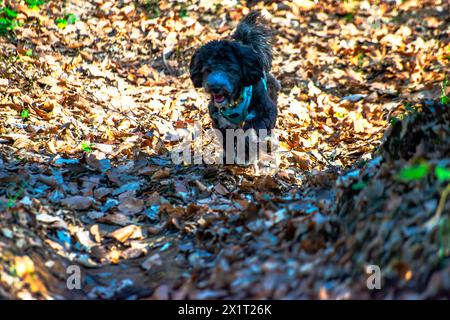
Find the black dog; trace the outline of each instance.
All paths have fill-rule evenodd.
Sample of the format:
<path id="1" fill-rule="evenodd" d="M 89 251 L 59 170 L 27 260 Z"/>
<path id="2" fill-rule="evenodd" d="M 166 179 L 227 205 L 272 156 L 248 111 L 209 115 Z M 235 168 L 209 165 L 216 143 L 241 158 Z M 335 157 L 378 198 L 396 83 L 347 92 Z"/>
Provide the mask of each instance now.
<path id="1" fill-rule="evenodd" d="M 195 87 L 203 87 L 207 93 L 211 95 L 211 100 L 208 108 L 212 119 L 213 127 L 221 131 L 225 146 L 226 129 L 235 129 L 240 128 L 244 130 L 255 129 L 257 135 L 260 129 L 265 129 L 269 134 L 275 126 L 277 114 L 277 97 L 280 86 L 279 82 L 269 73 L 272 62 L 272 32 L 264 26 L 259 11 L 253 11 L 239 23 L 236 30 L 232 36 L 232 40 L 217 40 L 209 42 L 197 50 L 192 57 L 190 65 L 190 77 Z"/>

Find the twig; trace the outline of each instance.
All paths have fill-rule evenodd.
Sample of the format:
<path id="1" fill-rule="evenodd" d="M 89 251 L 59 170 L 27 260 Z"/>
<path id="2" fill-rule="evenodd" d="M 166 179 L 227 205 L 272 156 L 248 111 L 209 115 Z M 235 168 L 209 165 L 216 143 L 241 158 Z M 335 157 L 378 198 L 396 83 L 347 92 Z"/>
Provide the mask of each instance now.
<path id="1" fill-rule="evenodd" d="M 435 214 L 425 225 L 428 231 L 432 230 L 433 228 L 437 226 L 441 217 L 443 211 L 445 207 L 446 200 L 448 196 L 450 193 L 450 184 L 448 184 L 446 188 L 443 191 L 441 195 L 437 210 Z"/>

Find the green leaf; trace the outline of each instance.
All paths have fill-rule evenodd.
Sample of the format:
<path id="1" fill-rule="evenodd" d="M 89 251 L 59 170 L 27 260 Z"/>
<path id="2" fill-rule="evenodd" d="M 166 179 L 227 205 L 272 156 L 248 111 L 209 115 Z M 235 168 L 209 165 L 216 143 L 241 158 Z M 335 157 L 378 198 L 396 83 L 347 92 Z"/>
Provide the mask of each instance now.
<path id="1" fill-rule="evenodd" d="M 450 169 L 448 169 L 442 166 L 437 166 L 435 169 L 435 174 L 437 178 L 440 182 L 450 181 Z"/>
<path id="2" fill-rule="evenodd" d="M 189 16 L 188 15 L 187 9 L 184 8 L 180 10 L 180 16 L 181 18 L 185 18 Z"/>
<path id="3" fill-rule="evenodd" d="M 26 49 L 25 55 L 30 57 L 31 55 L 32 57 L 33 51 L 32 49 L 28 49 L 27 51 Z"/>
<path id="4" fill-rule="evenodd" d="M 416 112 L 416 109 L 414 108 L 412 103 L 408 102 L 409 103 L 405 104 L 405 107 L 407 111 L 414 113 Z"/>
<path id="5" fill-rule="evenodd" d="M 45 4 L 45 0 L 25 0 L 26 3 L 29 8 L 33 9 L 37 8 L 42 5 Z"/>
<path id="6" fill-rule="evenodd" d="M 336 111 L 334 114 L 334 116 L 340 119 L 342 119 L 346 117 L 343 113 Z"/>
<path id="7" fill-rule="evenodd" d="M 449 81 L 447 75 L 445 75 L 443 82 L 441 86 L 441 103 L 444 105 L 446 105 L 450 103 L 450 97 L 446 95 L 446 88 L 448 87 Z"/>
<path id="8" fill-rule="evenodd" d="M 3 12 L 6 18 L 13 20 L 13 19 L 17 18 L 18 13 L 14 10 L 7 7 L 4 7 L 0 12 L 0 13 Z"/>
<path id="9" fill-rule="evenodd" d="M 396 117 L 392 117 L 390 120 L 390 123 L 394 125 L 400 121 L 402 121 Z"/>
<path id="10" fill-rule="evenodd" d="M 429 171 L 429 165 L 426 163 L 423 163 L 419 164 L 408 166 L 402 169 L 399 174 L 398 177 L 401 181 L 405 182 L 421 180 L 421 179 L 425 178 Z"/>
<path id="11" fill-rule="evenodd" d="M 56 21 L 55 22 L 57 26 L 59 29 L 63 29 L 67 27 L 67 20 L 59 18 L 58 18 L 54 20 Z"/>
<path id="12" fill-rule="evenodd" d="M 367 186 L 367 185 L 368 184 L 362 181 L 358 182 L 357 182 L 353 184 L 352 183 L 351 189 L 355 191 L 359 191 L 363 189 Z"/>
<path id="13" fill-rule="evenodd" d="M 74 24 L 77 20 L 78 22 L 78 18 L 75 14 L 69 13 L 71 14 L 66 15 L 65 20 L 66 20 L 68 24 Z"/>
<path id="14" fill-rule="evenodd" d="M 5 28 L 11 24 L 11 20 L 9 19 L 4 18 L 0 18 L 0 26 L 4 26 Z"/>
<path id="15" fill-rule="evenodd" d="M 347 13 L 344 18 L 345 18 L 346 22 L 352 22 L 354 19 L 354 15 L 355 17 L 354 13 Z"/>
<path id="16" fill-rule="evenodd" d="M 21 116 L 23 120 L 25 120 L 29 118 L 29 110 L 27 109 L 23 109 L 21 112 Z"/>
<path id="17" fill-rule="evenodd" d="M 159 5 L 160 6 L 159 0 L 147 0 L 146 5 L 145 5 L 148 12 L 148 15 L 150 19 L 154 19 L 160 17 L 161 13 L 160 9 Z"/>
<path id="18" fill-rule="evenodd" d="M 6 34 L 8 30 L 9 31 L 13 30 L 17 25 L 17 22 L 13 20 L 6 18 L 1 18 L 0 16 L 0 34 Z"/>
<path id="19" fill-rule="evenodd" d="M 91 143 L 83 142 L 81 146 L 82 146 L 82 149 L 86 152 L 90 152 L 92 151 L 92 147 L 95 146 Z"/>

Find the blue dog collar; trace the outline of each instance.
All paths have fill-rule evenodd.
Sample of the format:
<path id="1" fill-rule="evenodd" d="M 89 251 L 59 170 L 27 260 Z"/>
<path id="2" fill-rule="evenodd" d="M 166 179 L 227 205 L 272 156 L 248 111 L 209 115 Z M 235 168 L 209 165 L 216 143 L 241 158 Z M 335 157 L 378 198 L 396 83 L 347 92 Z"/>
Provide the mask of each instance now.
<path id="1" fill-rule="evenodd" d="M 240 98 L 241 102 L 232 107 L 228 107 L 220 110 L 221 115 L 229 121 L 234 124 L 239 124 L 254 117 L 253 113 L 248 114 L 248 108 L 250 104 L 252 96 L 253 86 L 248 86 L 243 88 Z M 267 91 L 267 84 L 265 78 L 261 78 L 265 91 Z"/>
<path id="2" fill-rule="evenodd" d="M 243 123 L 247 118 L 248 113 L 248 109 L 252 96 L 253 86 L 248 86 L 244 87 L 241 96 L 241 102 L 234 106 L 221 109 L 219 112 L 229 121 L 235 124 Z"/>

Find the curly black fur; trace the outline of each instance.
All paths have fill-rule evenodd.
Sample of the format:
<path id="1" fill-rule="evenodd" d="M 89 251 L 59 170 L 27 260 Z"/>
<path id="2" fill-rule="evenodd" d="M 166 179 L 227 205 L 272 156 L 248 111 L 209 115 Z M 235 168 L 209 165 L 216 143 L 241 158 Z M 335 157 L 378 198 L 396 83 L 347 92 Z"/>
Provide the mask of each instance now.
<path id="1" fill-rule="evenodd" d="M 212 120 L 213 127 L 220 130 L 225 141 L 225 129 L 255 129 L 257 134 L 259 129 L 265 129 L 270 134 L 271 130 L 275 127 L 277 114 L 277 96 L 281 87 L 278 81 L 269 73 L 272 62 L 272 32 L 264 26 L 259 11 L 253 11 L 240 22 L 232 36 L 232 40 L 217 40 L 209 42 L 197 50 L 192 57 L 190 65 L 190 77 L 195 87 L 203 87 L 207 93 L 211 95 L 211 100 L 209 104 L 209 109 Z M 233 124 L 223 117 L 216 119 L 211 115 L 218 114 L 217 110 L 236 103 L 241 95 L 243 88 L 251 85 L 253 92 L 248 111 L 256 115 L 253 119 L 245 121 L 239 125 Z M 267 91 L 263 83 L 262 78 L 266 78 Z"/>
<path id="2" fill-rule="evenodd" d="M 265 26 L 258 11 L 253 11 L 240 22 L 232 36 L 233 40 L 217 40 L 209 42 L 197 50 L 192 57 L 190 65 L 190 77 L 195 87 L 203 87 L 211 96 L 209 110 L 213 112 L 220 108 L 235 102 L 240 97 L 243 87 L 253 85 L 253 94 L 249 110 L 256 112 L 256 118 L 241 124 L 242 128 L 266 129 L 270 131 L 275 127 L 277 112 L 276 102 L 280 86 L 277 80 L 269 73 L 272 62 L 272 32 Z M 213 118 L 213 127 L 221 129 L 227 129 L 226 125 L 219 123 Z M 266 92 L 261 80 L 265 75 L 268 89 Z"/>
<path id="3" fill-rule="evenodd" d="M 232 79 L 236 81 L 236 89 L 239 89 L 239 83 L 241 87 L 256 84 L 264 75 L 262 61 L 255 51 L 249 47 L 241 45 L 240 43 L 221 40 L 221 41 L 214 40 L 208 43 L 196 51 L 192 58 L 190 68 L 191 78 L 195 87 L 199 87 L 203 86 L 207 76 L 211 71 L 218 70 L 226 71 Z"/>
<path id="4" fill-rule="evenodd" d="M 252 11 L 239 23 L 232 37 L 235 40 L 249 46 L 257 53 L 261 60 L 265 71 L 269 72 L 271 68 L 273 55 L 272 49 L 273 33 L 270 29 L 265 26 L 261 20 L 261 16 L 259 11 Z"/>

